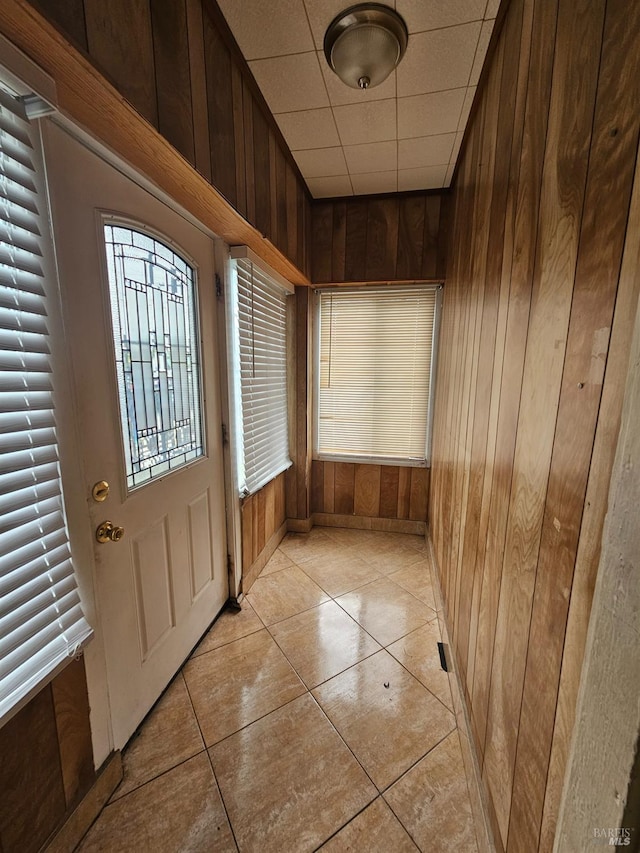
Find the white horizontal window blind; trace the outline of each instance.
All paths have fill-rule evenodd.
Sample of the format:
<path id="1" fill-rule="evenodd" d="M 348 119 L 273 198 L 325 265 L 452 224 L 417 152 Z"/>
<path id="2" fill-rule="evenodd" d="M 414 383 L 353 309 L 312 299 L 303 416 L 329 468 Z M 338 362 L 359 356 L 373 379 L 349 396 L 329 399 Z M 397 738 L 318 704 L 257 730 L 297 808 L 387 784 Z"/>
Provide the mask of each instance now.
<path id="1" fill-rule="evenodd" d="M 72 565 L 62 497 L 54 409 L 47 292 L 42 260 L 46 219 L 40 216 L 45 201 L 38 193 L 37 162 L 34 153 L 35 138 L 21 103 L 0 87 L 0 723 L 27 698 L 70 656 L 74 656 L 93 632 L 84 618 Z"/>
<path id="2" fill-rule="evenodd" d="M 269 275 L 249 258 L 237 258 L 234 262 L 237 286 L 237 356 L 240 388 L 237 397 L 241 405 L 242 438 L 239 483 L 241 494 L 252 494 L 284 470 L 290 466 L 288 439 L 287 382 L 287 345 L 286 304 L 287 292 Z"/>
<path id="3" fill-rule="evenodd" d="M 355 458 L 411 464 L 425 464 L 428 440 L 434 336 L 438 288 L 433 285 L 411 285 L 324 291 L 319 292 L 319 375 L 317 393 L 317 449 L 320 457 Z"/>

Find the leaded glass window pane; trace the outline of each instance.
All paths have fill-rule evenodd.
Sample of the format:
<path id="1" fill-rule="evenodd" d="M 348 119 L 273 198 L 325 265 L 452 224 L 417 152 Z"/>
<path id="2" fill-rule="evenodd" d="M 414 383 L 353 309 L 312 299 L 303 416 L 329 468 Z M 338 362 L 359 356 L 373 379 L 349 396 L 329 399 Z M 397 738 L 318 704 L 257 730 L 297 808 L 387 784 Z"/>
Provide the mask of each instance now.
<path id="1" fill-rule="evenodd" d="M 148 234 L 120 225 L 104 225 L 110 291 L 113 333 L 127 483 L 130 490 L 180 467 L 203 455 L 200 370 L 195 280 L 193 268 L 170 247 Z"/>

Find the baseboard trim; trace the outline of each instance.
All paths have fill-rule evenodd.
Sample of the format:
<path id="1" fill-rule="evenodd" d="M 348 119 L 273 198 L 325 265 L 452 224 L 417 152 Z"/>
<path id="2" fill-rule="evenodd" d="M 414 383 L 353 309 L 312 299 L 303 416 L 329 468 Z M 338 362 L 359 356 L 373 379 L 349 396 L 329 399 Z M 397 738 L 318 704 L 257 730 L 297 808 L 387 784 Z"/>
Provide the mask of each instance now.
<path id="1" fill-rule="evenodd" d="M 430 558 L 430 566 L 438 619 L 440 625 L 442 640 L 446 645 L 446 657 L 449 670 L 448 674 L 465 767 L 476 832 L 479 853 L 496 853 L 496 846 L 490 818 L 490 806 L 482 779 L 468 708 L 459 676 L 455 650 L 450 640 L 447 617 L 444 606 L 435 553 L 430 535 L 426 535 Z"/>
<path id="2" fill-rule="evenodd" d="M 242 595 L 247 593 L 268 561 L 271 557 L 286 534 L 288 527 L 288 523 L 286 520 L 272 535 L 254 562 L 242 577 Z"/>
<path id="3" fill-rule="evenodd" d="M 122 779 L 123 771 L 121 755 L 120 751 L 115 751 L 106 761 L 99 772 L 91 788 L 45 848 L 48 853 L 68 853 L 76 848 L 99 814 Z"/>
<path id="4" fill-rule="evenodd" d="M 302 519 L 288 518 L 286 523 L 288 532 L 309 533 L 313 526 L 313 517 Z"/>
<path id="5" fill-rule="evenodd" d="M 424 536 L 426 532 L 426 523 L 422 521 L 389 518 L 367 517 L 352 515 L 315 512 L 311 518 L 314 525 L 329 527 L 342 527 L 346 528 L 419 535 Z"/>

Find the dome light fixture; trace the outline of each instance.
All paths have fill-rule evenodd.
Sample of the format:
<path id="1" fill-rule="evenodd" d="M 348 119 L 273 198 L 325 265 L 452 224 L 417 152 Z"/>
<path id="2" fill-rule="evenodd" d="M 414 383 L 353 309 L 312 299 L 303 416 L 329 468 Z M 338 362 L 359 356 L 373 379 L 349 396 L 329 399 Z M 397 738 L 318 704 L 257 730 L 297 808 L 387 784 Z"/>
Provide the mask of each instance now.
<path id="1" fill-rule="evenodd" d="M 360 3 L 345 10 L 334 19 L 327 29 L 324 40 L 324 53 L 330 67 L 345 84 L 353 88 L 368 89 L 381 84 L 398 65 L 406 49 L 408 38 L 408 32 L 404 21 L 396 11 L 380 3 Z"/>

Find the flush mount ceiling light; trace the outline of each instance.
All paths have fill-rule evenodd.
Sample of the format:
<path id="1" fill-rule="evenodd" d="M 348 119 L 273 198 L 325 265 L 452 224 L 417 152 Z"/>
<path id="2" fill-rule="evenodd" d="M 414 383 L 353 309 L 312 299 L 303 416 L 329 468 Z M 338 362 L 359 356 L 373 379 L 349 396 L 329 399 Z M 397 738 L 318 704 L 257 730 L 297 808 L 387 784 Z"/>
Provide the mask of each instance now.
<path id="1" fill-rule="evenodd" d="M 335 18 L 327 29 L 324 40 L 324 52 L 329 65 L 345 84 L 353 88 L 367 89 L 378 85 L 384 81 L 399 63 L 407 47 L 408 33 L 405 23 L 395 10 L 378 3 L 362 3 L 348 8 Z"/>

